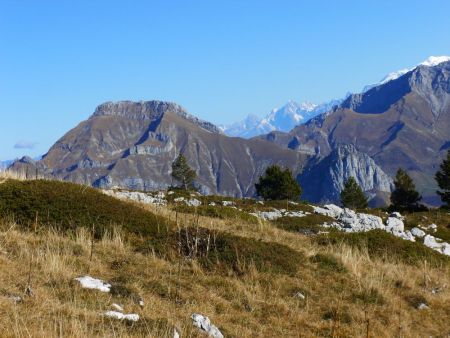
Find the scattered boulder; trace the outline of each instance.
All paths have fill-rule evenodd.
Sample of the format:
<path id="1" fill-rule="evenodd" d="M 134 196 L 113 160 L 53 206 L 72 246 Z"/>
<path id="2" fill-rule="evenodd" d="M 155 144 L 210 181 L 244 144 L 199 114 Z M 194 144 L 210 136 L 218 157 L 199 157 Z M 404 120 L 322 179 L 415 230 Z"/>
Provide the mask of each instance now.
<path id="1" fill-rule="evenodd" d="M 424 231 L 419 228 L 415 227 L 410 230 L 412 235 L 416 237 L 417 237 L 421 238 L 425 236 L 427 234 Z"/>
<path id="2" fill-rule="evenodd" d="M 395 233 L 399 233 L 404 231 L 404 224 L 402 220 L 398 218 L 394 217 L 388 217 L 387 221 L 386 222 L 386 231 L 387 231 L 394 234 Z"/>
<path id="3" fill-rule="evenodd" d="M 191 206 L 197 207 L 201 205 L 202 203 L 198 199 L 192 198 L 188 200 L 185 200 L 186 205 Z"/>
<path id="4" fill-rule="evenodd" d="M 122 312 L 124 311 L 123 307 L 118 304 L 114 303 L 113 302 L 112 307 L 118 311 Z"/>
<path id="5" fill-rule="evenodd" d="M 160 192 L 154 197 L 147 193 L 138 192 L 134 191 L 123 191 L 105 190 L 101 190 L 107 195 L 112 196 L 121 199 L 130 200 L 146 204 L 162 205 L 166 205 L 167 201 L 163 198 L 165 197 L 164 193 Z"/>
<path id="6" fill-rule="evenodd" d="M 389 217 L 396 218 L 400 220 L 404 221 L 404 216 L 403 216 L 398 212 L 392 212 L 389 216 Z"/>
<path id="7" fill-rule="evenodd" d="M 438 231 L 437 230 L 437 225 L 435 224 L 430 224 L 427 228 L 428 230 L 432 230 L 434 232 Z"/>
<path id="8" fill-rule="evenodd" d="M 78 281 L 79 281 L 81 285 L 82 288 L 92 289 L 96 289 L 102 292 L 110 292 L 111 286 L 111 284 L 103 282 L 102 280 L 90 277 L 91 276 L 84 276 L 80 277 L 74 279 Z"/>
<path id="9" fill-rule="evenodd" d="M 194 326 L 206 332 L 210 337 L 217 338 L 224 338 L 223 334 L 222 334 L 218 328 L 211 323 L 209 318 L 200 314 L 193 313 L 191 317 Z"/>
<path id="10" fill-rule="evenodd" d="M 315 213 L 327 216 L 334 218 L 338 218 L 343 212 L 344 210 L 341 208 L 333 204 L 328 204 L 326 205 L 322 206 L 324 207 L 311 206 L 313 209 Z"/>
<path id="11" fill-rule="evenodd" d="M 305 295 L 304 295 L 300 292 L 296 292 L 294 295 L 295 298 L 298 298 L 304 300 L 306 298 Z"/>
<path id="12" fill-rule="evenodd" d="M 439 239 L 431 235 L 426 235 L 424 239 L 424 245 L 428 247 L 445 255 L 450 256 L 450 244 L 443 242 Z"/>
<path id="13" fill-rule="evenodd" d="M 421 310 L 425 310 L 430 308 L 429 307 L 428 305 L 424 303 L 420 303 L 417 307 L 417 309 Z"/>
<path id="14" fill-rule="evenodd" d="M 352 210 L 345 208 L 338 218 L 342 225 L 341 230 L 348 232 L 364 232 L 377 229 L 384 229 L 384 226 L 380 217 L 372 215 L 361 213 L 356 213 Z"/>
<path id="15" fill-rule="evenodd" d="M 225 206 L 233 206 L 234 204 L 234 202 L 230 201 L 222 201 L 222 205 Z"/>
<path id="16" fill-rule="evenodd" d="M 107 317 L 113 318 L 115 319 L 132 321 L 137 322 L 139 319 L 140 318 L 138 314 L 123 314 L 122 312 L 114 311 L 106 311 L 103 315 Z"/>

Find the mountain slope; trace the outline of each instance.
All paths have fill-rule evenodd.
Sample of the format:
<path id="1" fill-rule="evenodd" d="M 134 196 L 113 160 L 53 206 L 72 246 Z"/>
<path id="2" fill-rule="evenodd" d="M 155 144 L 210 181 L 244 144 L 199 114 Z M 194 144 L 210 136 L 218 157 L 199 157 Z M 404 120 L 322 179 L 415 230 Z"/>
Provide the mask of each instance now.
<path id="1" fill-rule="evenodd" d="M 263 137 L 285 147 L 322 158 L 327 157 L 338 145 L 351 144 L 359 151 L 368 155 L 389 175 L 393 176 L 399 167 L 405 168 L 414 178 L 427 201 L 437 203 L 433 176 L 446 151 L 450 146 L 450 62 L 444 62 L 434 66 L 420 66 L 396 79 L 371 89 L 365 93 L 351 95 L 336 109 L 313 119 L 306 124 L 297 127 L 288 133 L 273 132 Z"/>
<path id="2" fill-rule="evenodd" d="M 198 187 L 205 194 L 217 193 L 234 196 L 251 196 L 254 192 L 254 184 L 269 164 L 276 163 L 292 169 L 296 174 L 305 160 L 305 156 L 289 149 L 284 149 L 272 143 L 260 139 L 248 140 L 228 137 L 222 134 L 217 127 L 208 122 L 202 121 L 190 115 L 179 105 L 159 101 L 137 102 L 124 101 L 115 103 L 106 103 L 99 106 L 91 117 L 63 136 L 36 165 L 48 175 L 66 180 L 105 188 L 118 187 L 141 190 L 152 190 L 166 188 L 173 183 L 170 175 L 172 162 L 181 151 L 186 156 L 191 166 L 196 170 Z M 17 161 L 13 167 L 17 170 L 28 164 Z"/>

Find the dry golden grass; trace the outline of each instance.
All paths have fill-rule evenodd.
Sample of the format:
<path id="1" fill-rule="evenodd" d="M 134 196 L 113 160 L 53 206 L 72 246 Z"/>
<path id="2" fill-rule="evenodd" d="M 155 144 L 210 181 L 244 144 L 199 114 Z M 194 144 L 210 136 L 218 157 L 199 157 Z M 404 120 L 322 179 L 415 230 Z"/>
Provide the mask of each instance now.
<path id="1" fill-rule="evenodd" d="M 306 236 L 284 231 L 267 222 L 249 223 L 236 219 L 218 219 L 198 217 L 199 226 L 228 232 L 242 237 L 280 243 L 300 252 L 306 257 L 295 276 L 259 272 L 251 267 L 245 274 L 237 275 L 231 271 L 223 276 L 205 271 L 193 260 L 166 261 L 151 254 L 140 254 L 117 228 L 95 241 L 92 252 L 91 234 L 85 229 L 80 229 L 72 236 L 63 235 L 49 228 L 41 228 L 36 232 L 26 232 L 4 219 L 0 225 L 0 335 L 6 337 L 172 337 L 175 326 L 181 333 L 181 337 L 200 337 L 205 336 L 191 325 L 190 315 L 195 312 L 209 316 L 227 337 L 446 337 L 450 332 L 448 325 L 450 314 L 449 267 L 430 268 L 425 262 L 415 267 L 392 260 L 383 261 L 369 257 L 368 253 L 344 245 L 320 246 Z M 113 283 L 117 291 L 110 293 L 81 289 L 74 278 L 86 274 Z M 139 313 L 141 321 L 132 324 L 103 317 L 102 312 L 111 309 L 112 302 L 123 305 L 126 313 Z M 152 212 L 179 222 L 183 226 L 197 222 L 196 215 L 178 214 L 164 207 L 142 206 Z M 414 306 L 423 299 L 431 307 L 427 310 L 418 310 Z M 328 258 L 333 264 L 312 260 L 314 256 Z M 24 295 L 29 283 L 33 292 L 31 296 Z M 15 303 L 10 296 L 21 296 L 23 301 Z M 295 296 L 298 291 L 306 295 L 305 301 Z M 142 298 L 146 304 L 142 308 L 136 303 Z M 442 288 L 436 295 L 430 291 L 435 287 Z M 341 263 L 344 269 L 336 269 Z"/>

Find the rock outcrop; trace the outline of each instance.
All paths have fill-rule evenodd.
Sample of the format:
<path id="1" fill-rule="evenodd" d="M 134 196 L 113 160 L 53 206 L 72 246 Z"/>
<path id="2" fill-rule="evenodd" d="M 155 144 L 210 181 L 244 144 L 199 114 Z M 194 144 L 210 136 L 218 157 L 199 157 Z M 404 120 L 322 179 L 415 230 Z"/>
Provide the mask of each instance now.
<path id="1" fill-rule="evenodd" d="M 351 177 L 355 178 L 358 184 L 371 200 L 371 204 L 375 206 L 383 204 L 393 187 L 392 179 L 380 168 L 370 156 L 361 152 L 357 151 L 355 147 L 351 145 L 340 145 L 327 156 L 318 162 L 312 161 L 305 169 L 299 179 L 304 191 L 303 197 L 308 200 L 315 203 L 324 202 L 324 203 L 340 201 L 340 193 L 343 188 L 346 181 Z"/>

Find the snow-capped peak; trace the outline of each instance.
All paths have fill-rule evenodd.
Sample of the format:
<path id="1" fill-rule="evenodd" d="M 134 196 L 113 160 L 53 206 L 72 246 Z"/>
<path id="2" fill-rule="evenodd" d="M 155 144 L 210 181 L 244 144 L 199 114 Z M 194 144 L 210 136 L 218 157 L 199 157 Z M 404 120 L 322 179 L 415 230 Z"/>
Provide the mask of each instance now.
<path id="1" fill-rule="evenodd" d="M 398 71 L 392 72 L 387 75 L 381 80 L 379 84 L 383 84 L 396 79 L 400 77 L 410 71 L 411 70 L 406 68 Z"/>
<path id="2" fill-rule="evenodd" d="M 444 62 L 450 61 L 450 56 L 431 56 L 422 62 L 412 68 L 408 68 L 402 69 L 398 71 L 392 72 L 387 75 L 379 82 L 374 84 L 368 85 L 363 88 L 363 93 L 379 85 L 384 84 L 390 81 L 394 80 L 415 69 L 420 66 L 424 66 L 431 67 L 436 66 Z"/>
<path id="3" fill-rule="evenodd" d="M 441 63 L 445 62 L 450 61 L 450 57 L 448 56 L 430 56 L 428 59 L 418 65 L 433 67 L 438 65 Z"/>
<path id="4" fill-rule="evenodd" d="M 250 116 L 243 120 L 235 123 L 231 125 L 222 127 L 225 134 L 232 136 L 236 136 L 248 138 L 263 134 L 268 133 L 274 130 L 283 131 L 289 131 L 298 125 L 306 122 L 310 119 L 329 110 L 334 106 L 340 103 L 343 100 L 334 100 L 324 103 L 318 105 L 310 102 L 297 103 L 296 101 L 290 100 L 280 108 L 276 108 L 272 110 L 264 117 L 260 117 Z"/>

